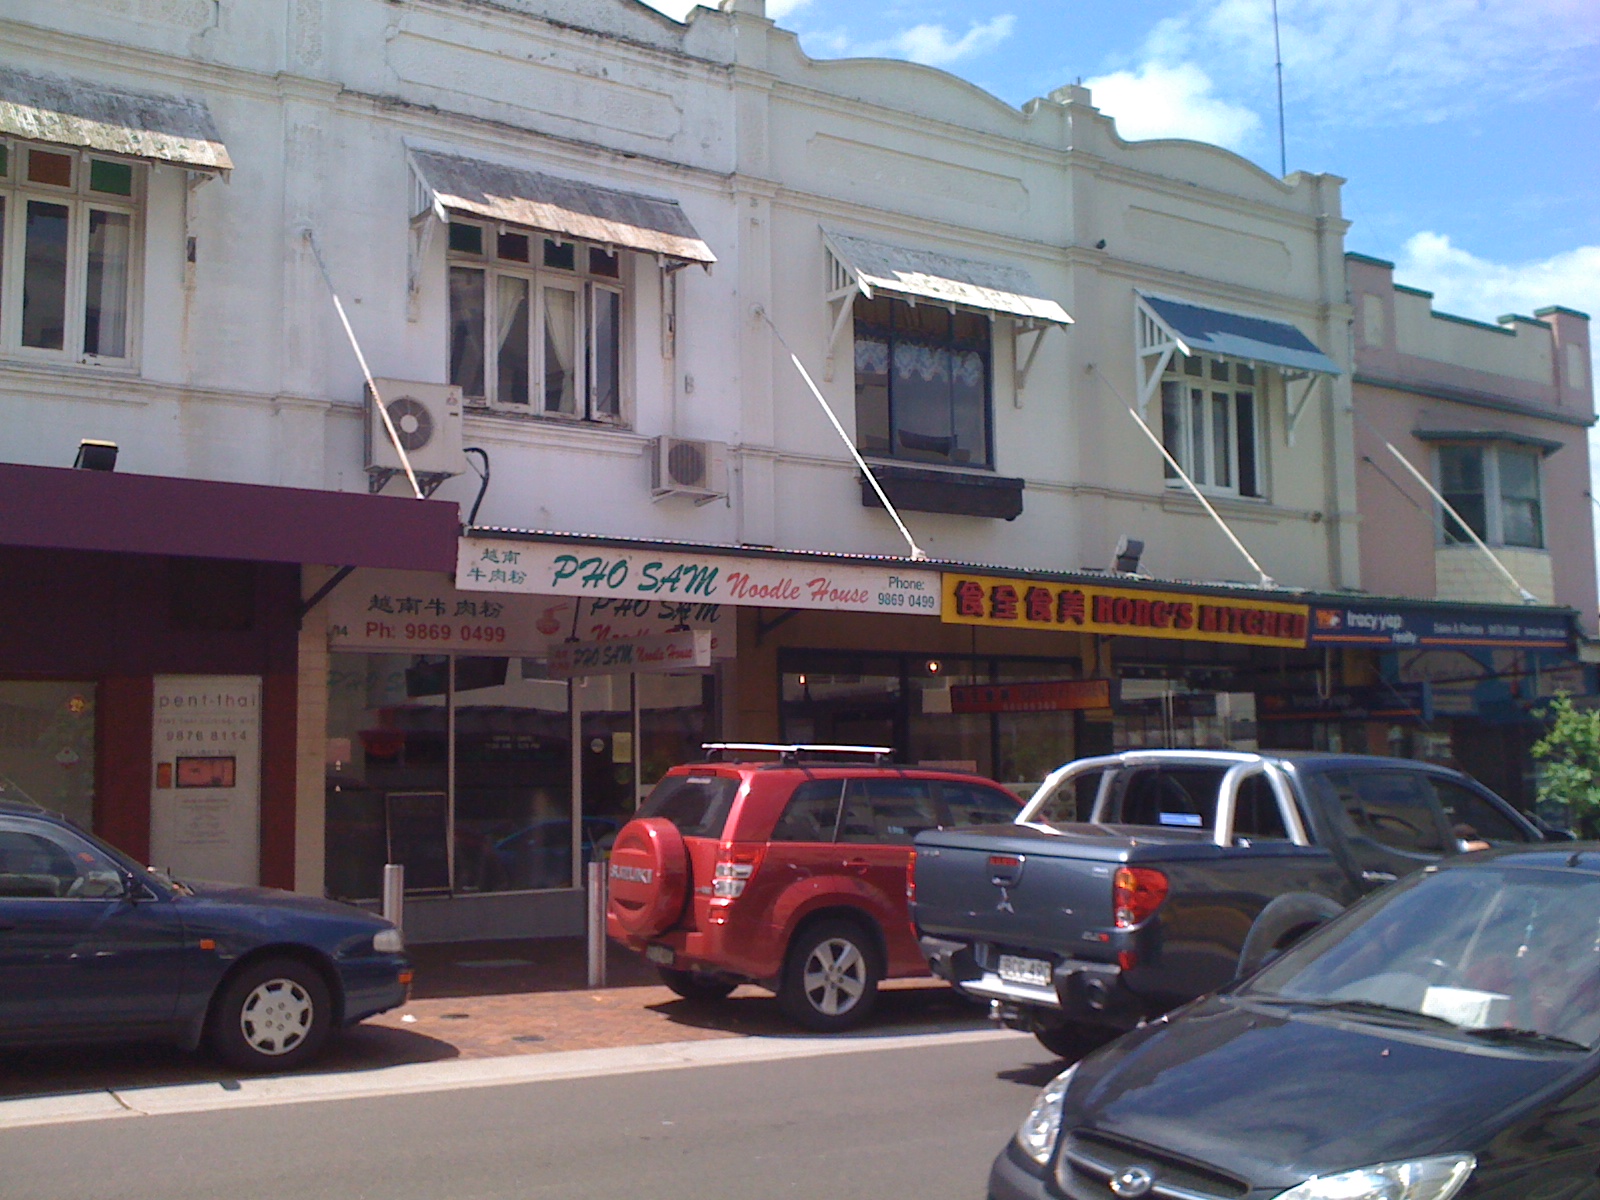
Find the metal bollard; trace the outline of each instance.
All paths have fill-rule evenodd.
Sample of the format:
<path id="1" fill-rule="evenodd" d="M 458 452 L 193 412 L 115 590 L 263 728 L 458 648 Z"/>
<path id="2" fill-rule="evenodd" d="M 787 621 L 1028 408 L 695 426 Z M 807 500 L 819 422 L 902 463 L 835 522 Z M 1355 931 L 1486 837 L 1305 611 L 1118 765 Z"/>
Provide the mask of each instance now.
<path id="1" fill-rule="evenodd" d="M 391 922 L 398 928 L 403 928 L 404 880 L 404 864 L 386 863 L 383 870 L 382 916 Z"/>
<path id="2" fill-rule="evenodd" d="M 607 887 L 606 862 L 594 861 L 587 864 L 587 945 L 588 987 L 594 989 L 606 987 L 606 960 L 607 944 L 606 927 Z"/>

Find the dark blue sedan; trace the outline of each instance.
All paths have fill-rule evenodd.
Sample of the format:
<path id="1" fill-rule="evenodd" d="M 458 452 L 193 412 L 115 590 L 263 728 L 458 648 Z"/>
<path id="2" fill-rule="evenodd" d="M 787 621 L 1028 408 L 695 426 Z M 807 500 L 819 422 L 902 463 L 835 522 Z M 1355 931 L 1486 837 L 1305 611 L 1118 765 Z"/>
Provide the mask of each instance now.
<path id="1" fill-rule="evenodd" d="M 398 929 L 390 922 L 351 906 L 272 889 L 178 882 L 149 871 L 64 819 L 33 809 L 0 801 L 0 1045 L 155 1037 L 174 1040 L 189 1050 L 206 1043 L 226 1063 L 243 1070 L 278 1070 L 298 1066 L 318 1054 L 333 1031 L 404 1003 L 413 974 Z"/>

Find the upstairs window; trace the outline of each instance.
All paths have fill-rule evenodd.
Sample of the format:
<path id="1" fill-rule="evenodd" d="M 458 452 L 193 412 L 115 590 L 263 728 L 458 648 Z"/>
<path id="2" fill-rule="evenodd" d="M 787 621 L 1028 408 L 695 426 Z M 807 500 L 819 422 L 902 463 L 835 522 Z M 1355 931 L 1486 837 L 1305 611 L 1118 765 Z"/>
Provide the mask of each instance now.
<path id="1" fill-rule="evenodd" d="M 857 296 L 854 307 L 857 446 L 864 454 L 933 464 L 984 467 L 992 466 L 990 402 L 992 333 L 990 316 L 931 304 L 915 305 L 880 295 L 870 300 Z"/>
<path id="2" fill-rule="evenodd" d="M 623 289 L 620 255 L 603 247 L 455 220 L 449 224 L 449 381 L 462 387 L 468 401 L 508 411 L 595 422 L 619 423 L 623 415 L 621 378 Z"/>
<path id="3" fill-rule="evenodd" d="M 1194 483 L 1205 491 L 1244 497 L 1262 497 L 1264 492 L 1260 461 L 1262 412 L 1256 369 L 1247 363 L 1222 358 L 1174 353 L 1170 368 L 1161 379 L 1162 443 Z M 1168 462 L 1164 473 L 1169 486 L 1182 487 L 1182 482 Z"/>
<path id="4" fill-rule="evenodd" d="M 1477 444 L 1471 445 L 1442 445 L 1438 451 L 1438 482 L 1440 493 L 1479 538 L 1491 546 L 1544 548 L 1539 452 L 1511 445 Z M 1469 535 L 1449 513 L 1441 512 L 1440 541 L 1447 546 L 1471 542 Z"/>
<path id="5" fill-rule="evenodd" d="M 139 207 L 143 199 L 146 169 L 142 165 L 52 146 L 0 141 L 0 347 L 15 357 L 90 363 L 124 364 L 133 354 L 133 285 Z"/>

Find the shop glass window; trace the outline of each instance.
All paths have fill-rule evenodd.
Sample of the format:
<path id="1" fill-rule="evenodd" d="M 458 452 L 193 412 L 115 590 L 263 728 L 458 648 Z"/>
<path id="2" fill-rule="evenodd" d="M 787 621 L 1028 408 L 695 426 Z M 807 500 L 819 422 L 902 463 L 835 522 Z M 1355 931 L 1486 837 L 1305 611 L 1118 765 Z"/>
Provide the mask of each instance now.
<path id="1" fill-rule="evenodd" d="M 870 844 L 910 844 L 917 833 L 938 827 L 940 822 L 934 809 L 929 782 L 921 780 L 878 778 L 850 781 L 846 789 L 841 826 L 838 838 L 840 842 Z"/>
<path id="2" fill-rule="evenodd" d="M 1444 445 L 1437 450 L 1439 491 L 1474 534 L 1489 545 L 1544 548 L 1539 452 L 1509 445 Z M 1467 531 L 1448 512 L 1441 512 L 1440 537 L 1445 546 L 1471 542 Z"/>
<path id="3" fill-rule="evenodd" d="M 952 310 L 932 303 L 917 305 L 882 296 L 870 300 L 858 297 L 854 306 L 857 444 L 864 454 L 936 464 L 991 467 L 991 320 L 986 314 Z"/>
<path id="4" fill-rule="evenodd" d="M 789 800 L 772 834 L 772 841 L 795 842 L 832 843 L 835 839 L 844 784 L 842 780 L 812 780 L 799 785 Z"/>
<path id="5" fill-rule="evenodd" d="M 1246 497 L 1264 497 L 1260 455 L 1266 441 L 1261 432 L 1264 416 L 1256 370 L 1251 364 L 1220 358 L 1176 354 L 1161 384 L 1162 444 L 1197 486 L 1209 492 Z M 1168 486 L 1183 486 L 1170 463 L 1164 465 Z"/>
<path id="6" fill-rule="evenodd" d="M 450 383 L 460 385 L 467 400 L 499 410 L 593 422 L 618 423 L 622 418 L 623 287 L 620 254 L 601 248 L 458 221 L 450 223 L 448 246 L 448 367 Z"/>
<path id="7" fill-rule="evenodd" d="M 94 827 L 95 767 L 96 686 L 91 682 L 0 681 L 0 799 L 35 805 L 64 814 L 84 828 Z"/>
<path id="8" fill-rule="evenodd" d="M 144 166 L 76 151 L 0 142 L 0 351 L 20 357 L 91 364 L 124 365 L 131 357 L 137 225 L 146 171 Z"/>

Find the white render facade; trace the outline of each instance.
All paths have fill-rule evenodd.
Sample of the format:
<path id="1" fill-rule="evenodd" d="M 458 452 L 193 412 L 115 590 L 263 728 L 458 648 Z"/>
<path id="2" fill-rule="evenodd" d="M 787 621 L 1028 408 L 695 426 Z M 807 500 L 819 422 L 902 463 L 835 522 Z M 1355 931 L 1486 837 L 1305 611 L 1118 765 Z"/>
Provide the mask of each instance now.
<path id="1" fill-rule="evenodd" d="M 674 203 L 717 259 L 712 268 L 624 250 L 611 287 L 621 297 L 617 412 L 599 415 L 468 408 L 463 440 L 488 452 L 494 471 L 478 524 L 699 542 L 898 555 L 906 546 L 881 508 L 863 506 L 857 468 L 788 358 L 792 348 L 853 434 L 857 420 L 851 320 L 829 296 L 838 268 L 823 234 L 995 269 L 1073 316 L 1067 327 L 971 308 L 983 321 L 987 433 L 982 453 L 910 466 L 1024 481 L 1016 519 L 906 510 L 915 540 L 933 558 L 1055 570 L 1106 566 L 1120 535 L 1144 541 L 1143 571 L 1162 578 L 1256 582 L 1258 577 L 1164 465 L 1126 409 L 1140 405 L 1138 294 L 1293 326 L 1342 370 L 1291 378 L 1266 367 L 1253 382 L 1253 496 L 1222 472 L 1212 501 L 1277 583 L 1314 588 L 1358 587 L 1340 180 L 1298 173 L 1281 182 L 1226 151 L 1190 142 L 1123 143 L 1080 88 L 1015 109 L 935 69 L 880 61 L 813 62 L 749 0 L 676 23 L 628 0 L 553 5 L 532 0 L 301 0 L 243 5 L 116 0 L 7 1 L 0 9 L 17 70 L 204 102 L 234 166 L 226 181 L 165 163 L 138 166 L 126 356 L 116 362 L 6 348 L 0 378 L 7 461 L 67 466 L 81 437 L 117 441 L 124 471 L 353 491 L 366 490 L 362 377 L 314 257 L 312 233 L 376 377 L 442 383 L 450 369 L 449 234 L 428 230 L 415 156 L 447 154 Z M 664 434 L 727 445 L 727 495 L 708 503 L 651 495 L 652 439 Z M 471 508 L 478 480 L 467 470 L 437 493 Z M 1163 416 L 1159 394 L 1142 407 L 1157 432 Z"/>

